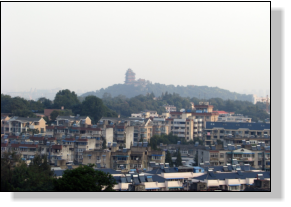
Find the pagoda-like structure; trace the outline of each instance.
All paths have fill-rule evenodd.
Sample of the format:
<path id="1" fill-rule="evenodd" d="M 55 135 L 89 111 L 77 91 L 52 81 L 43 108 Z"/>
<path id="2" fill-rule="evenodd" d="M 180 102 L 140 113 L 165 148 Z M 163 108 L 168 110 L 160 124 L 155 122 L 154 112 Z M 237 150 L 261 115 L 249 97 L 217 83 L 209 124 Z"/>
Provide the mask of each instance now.
<path id="1" fill-rule="evenodd" d="M 135 73 L 130 69 L 128 69 L 125 75 L 125 83 L 126 85 L 130 85 L 135 83 Z"/>

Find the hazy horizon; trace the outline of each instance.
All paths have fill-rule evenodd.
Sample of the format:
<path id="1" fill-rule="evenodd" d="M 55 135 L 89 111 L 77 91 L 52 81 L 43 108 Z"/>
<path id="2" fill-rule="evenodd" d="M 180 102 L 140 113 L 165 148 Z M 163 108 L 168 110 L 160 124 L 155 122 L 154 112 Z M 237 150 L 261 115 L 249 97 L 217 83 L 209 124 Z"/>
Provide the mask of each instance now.
<path id="1" fill-rule="evenodd" d="M 145 2 L 136 3 L 103 3 L 91 2 L 81 3 L 15 2 L 2 2 L 1 6 L 1 92 L 29 91 L 33 89 L 53 89 L 60 88 L 75 91 L 95 91 L 116 84 L 124 83 L 126 69 L 131 68 L 136 74 L 136 79 L 145 79 L 155 83 L 178 85 L 186 86 L 191 85 L 218 87 L 233 92 L 249 94 L 269 94 L 270 88 L 270 2 L 222 2 L 154 3 Z"/>

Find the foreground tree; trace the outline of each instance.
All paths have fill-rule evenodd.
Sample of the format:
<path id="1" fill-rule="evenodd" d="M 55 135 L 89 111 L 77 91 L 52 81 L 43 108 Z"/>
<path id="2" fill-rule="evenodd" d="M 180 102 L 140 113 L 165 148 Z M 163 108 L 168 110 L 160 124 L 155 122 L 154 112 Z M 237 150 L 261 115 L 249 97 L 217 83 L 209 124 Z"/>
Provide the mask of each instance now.
<path id="1" fill-rule="evenodd" d="M 53 191 L 53 173 L 50 169 L 50 167 L 45 156 L 43 160 L 39 155 L 36 155 L 29 166 L 24 162 L 20 159 L 20 155 L 15 152 L 4 152 L 4 156 L 1 159 L 1 191 Z"/>
<path id="2" fill-rule="evenodd" d="M 117 184 L 115 180 L 111 174 L 100 171 L 93 169 L 94 165 L 90 165 L 88 166 L 81 166 L 75 169 L 69 170 L 64 171 L 62 178 L 56 179 L 54 181 L 54 191 L 65 191 L 69 192 L 76 191 L 82 192 L 80 191 L 114 191 L 113 188 L 115 184 Z"/>

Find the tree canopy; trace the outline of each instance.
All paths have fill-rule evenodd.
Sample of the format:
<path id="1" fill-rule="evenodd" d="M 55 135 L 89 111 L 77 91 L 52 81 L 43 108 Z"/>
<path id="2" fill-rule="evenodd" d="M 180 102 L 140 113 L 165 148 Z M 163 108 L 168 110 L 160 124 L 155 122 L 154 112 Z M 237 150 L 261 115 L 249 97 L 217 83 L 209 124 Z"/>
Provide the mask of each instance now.
<path id="1" fill-rule="evenodd" d="M 108 173 L 104 173 L 103 171 L 96 170 L 92 168 L 95 165 L 90 165 L 88 166 L 84 165 L 82 166 L 77 167 L 79 168 L 64 171 L 64 173 L 61 178 L 57 179 L 54 180 L 54 190 L 57 191 L 63 191 L 70 192 L 75 191 L 79 192 L 84 191 L 114 191 L 113 188 L 116 183 L 117 185 L 116 181 L 112 175 Z"/>
<path id="2" fill-rule="evenodd" d="M 1 191 L 53 191 L 53 173 L 50 169 L 50 165 L 47 161 L 46 155 L 43 159 L 40 155 L 36 155 L 29 166 L 20 159 L 20 155 L 15 152 L 4 152 L 4 156 L 1 160 Z"/>
<path id="3" fill-rule="evenodd" d="M 76 93 L 73 90 L 71 93 L 71 91 L 67 89 L 65 90 L 60 90 L 56 95 L 54 101 L 54 105 L 53 103 L 54 108 L 60 109 L 62 106 L 66 109 L 72 109 L 73 106 L 80 104 L 80 102 L 78 98 Z"/>
<path id="4" fill-rule="evenodd" d="M 180 148 L 179 148 L 177 153 L 177 157 L 175 162 L 175 166 L 178 167 L 178 166 L 182 166 L 182 160 L 180 150 Z"/>
<path id="5" fill-rule="evenodd" d="M 168 151 L 167 150 L 166 156 L 165 163 L 169 163 L 169 166 L 172 167 L 173 167 L 173 163 L 171 153 Z"/>

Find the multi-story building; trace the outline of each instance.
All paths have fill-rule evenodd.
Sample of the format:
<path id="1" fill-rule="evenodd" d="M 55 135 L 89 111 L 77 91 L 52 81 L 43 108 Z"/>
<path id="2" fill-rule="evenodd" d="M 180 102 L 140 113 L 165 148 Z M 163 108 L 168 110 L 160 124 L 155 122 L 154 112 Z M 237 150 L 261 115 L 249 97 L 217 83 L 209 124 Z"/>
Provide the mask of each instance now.
<path id="1" fill-rule="evenodd" d="M 164 134 L 168 135 L 170 133 L 170 129 L 171 129 L 169 124 L 166 125 L 166 119 L 164 118 L 153 118 L 152 123 L 152 127 L 153 133 L 151 134 L 156 135 L 160 135 Z"/>
<path id="2" fill-rule="evenodd" d="M 176 112 L 176 107 L 173 105 L 163 105 L 163 106 L 167 112 Z"/>
<path id="3" fill-rule="evenodd" d="M 230 144 L 241 144 L 245 140 L 251 141 L 254 145 L 259 141 L 264 141 L 266 144 L 269 143 L 270 137 L 270 124 L 266 123 L 249 123 L 227 122 L 207 122 L 204 131 L 204 140 L 206 145 L 211 145 L 216 144 L 219 140 L 225 143 L 223 145 Z"/>
<path id="4" fill-rule="evenodd" d="M 71 126 L 88 127 L 86 126 L 91 125 L 91 119 L 87 116 L 82 116 L 76 115 L 78 116 L 59 116 L 56 118 L 57 126 L 67 126 L 67 127 Z"/>
<path id="5" fill-rule="evenodd" d="M 6 122 L 9 122 L 5 124 L 3 128 L 7 128 L 7 125 L 9 129 L 8 133 L 5 129 L 5 134 L 14 135 L 18 136 L 18 135 L 22 134 L 26 134 L 30 132 L 29 131 L 38 129 L 39 133 L 44 134 L 46 131 L 46 123 L 44 119 L 42 118 L 33 118 L 15 117 L 17 116 L 13 117 Z"/>
<path id="6" fill-rule="evenodd" d="M 214 146 L 209 147 L 205 146 L 207 147 L 203 149 L 198 149 L 198 164 L 204 163 L 205 164 L 206 162 L 210 164 L 210 166 L 233 165 L 243 165 L 247 164 L 256 169 L 261 169 L 265 170 L 270 169 L 270 151 L 269 147 L 265 148 L 261 146 L 254 146 L 251 151 L 249 149 L 231 146 L 226 147 L 223 149 L 218 149 Z"/>
<path id="7" fill-rule="evenodd" d="M 156 113 L 158 112 L 156 111 L 145 110 L 147 111 L 143 111 L 139 113 L 135 113 L 131 114 L 131 117 L 134 118 L 145 118 L 156 117 L 160 116 Z"/>
<path id="8" fill-rule="evenodd" d="M 251 123 L 251 118 L 245 117 L 243 115 L 239 114 L 233 114 L 235 115 L 229 114 L 220 114 L 218 118 L 217 122 L 246 122 Z"/>

